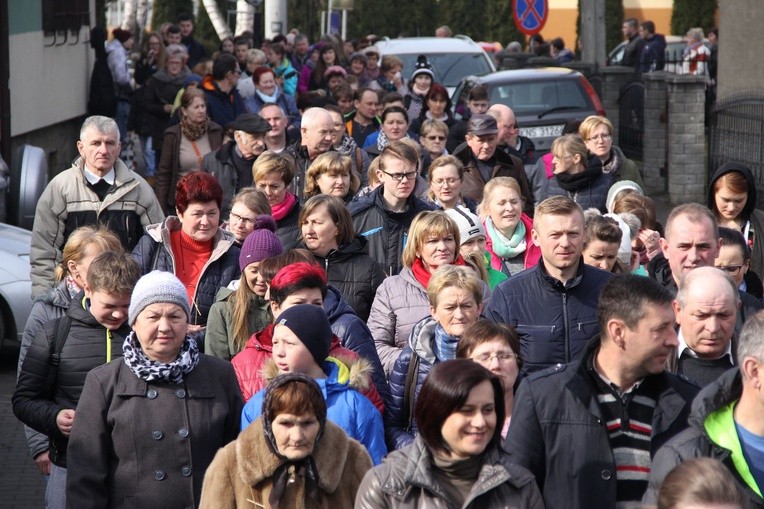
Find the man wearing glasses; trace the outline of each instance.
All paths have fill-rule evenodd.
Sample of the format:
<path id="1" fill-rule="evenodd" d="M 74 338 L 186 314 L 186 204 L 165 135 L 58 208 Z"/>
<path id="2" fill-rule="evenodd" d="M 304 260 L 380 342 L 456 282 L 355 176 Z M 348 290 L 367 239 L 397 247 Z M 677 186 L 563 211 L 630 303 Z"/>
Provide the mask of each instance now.
<path id="1" fill-rule="evenodd" d="M 369 255 L 381 264 L 388 276 L 398 274 L 402 267 L 401 255 L 406 242 L 409 227 L 415 216 L 421 211 L 434 210 L 435 206 L 416 197 L 414 193 L 418 174 L 419 152 L 405 141 L 393 141 L 388 144 L 379 156 L 379 167 L 376 173 L 381 185 L 368 195 L 352 202 L 349 207 L 355 230 L 368 239 Z"/>
<path id="2" fill-rule="evenodd" d="M 236 57 L 227 53 L 221 53 L 213 64 L 212 74 L 205 77 L 202 83 L 202 87 L 207 105 L 207 112 L 210 119 L 225 129 L 240 115 L 247 112 L 244 103 L 237 89 L 240 73 Z"/>

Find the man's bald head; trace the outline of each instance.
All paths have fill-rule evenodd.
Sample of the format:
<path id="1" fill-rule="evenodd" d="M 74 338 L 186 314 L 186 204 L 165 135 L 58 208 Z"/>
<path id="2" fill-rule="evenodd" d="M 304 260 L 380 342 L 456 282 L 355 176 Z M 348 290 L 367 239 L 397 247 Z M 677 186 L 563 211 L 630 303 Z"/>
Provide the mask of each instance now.
<path id="1" fill-rule="evenodd" d="M 517 128 L 515 114 L 511 108 L 503 104 L 494 104 L 488 109 L 487 113 L 495 118 L 497 122 L 499 130 L 498 138 L 500 144 L 506 144 L 514 148 L 517 144 L 517 139 L 519 132 Z"/>
<path id="2" fill-rule="evenodd" d="M 317 107 L 308 109 L 303 115 L 301 125 L 302 145 L 307 147 L 310 159 L 313 160 L 319 155 L 328 151 L 333 142 L 333 134 L 334 124 L 332 116 L 327 110 Z"/>

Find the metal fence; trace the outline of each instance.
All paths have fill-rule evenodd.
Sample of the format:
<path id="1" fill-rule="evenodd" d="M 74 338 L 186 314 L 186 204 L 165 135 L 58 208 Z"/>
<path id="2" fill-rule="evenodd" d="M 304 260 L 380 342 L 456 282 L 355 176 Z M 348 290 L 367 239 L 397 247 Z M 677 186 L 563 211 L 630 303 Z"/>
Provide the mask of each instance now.
<path id="1" fill-rule="evenodd" d="M 727 162 L 739 162 L 749 167 L 754 174 L 759 192 L 758 207 L 764 207 L 764 170 L 764 92 L 747 92 L 728 96 L 717 101 L 711 112 L 709 135 L 709 172 L 712 172 L 721 165 Z"/>
<path id="2" fill-rule="evenodd" d="M 629 159 L 643 160 L 644 116 L 644 108 L 645 88 L 644 83 L 638 80 L 634 80 L 622 87 L 619 96 L 618 146 Z"/>

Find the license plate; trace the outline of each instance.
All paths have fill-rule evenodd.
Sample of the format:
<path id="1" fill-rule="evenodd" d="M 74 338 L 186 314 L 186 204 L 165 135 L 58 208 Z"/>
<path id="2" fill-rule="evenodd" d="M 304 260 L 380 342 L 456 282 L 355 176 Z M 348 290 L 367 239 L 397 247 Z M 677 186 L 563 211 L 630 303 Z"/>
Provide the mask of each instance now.
<path id="1" fill-rule="evenodd" d="M 519 128 L 520 135 L 532 138 L 541 138 L 556 137 L 561 136 L 564 126 L 560 124 L 561 125 L 555 125 L 531 127 Z"/>

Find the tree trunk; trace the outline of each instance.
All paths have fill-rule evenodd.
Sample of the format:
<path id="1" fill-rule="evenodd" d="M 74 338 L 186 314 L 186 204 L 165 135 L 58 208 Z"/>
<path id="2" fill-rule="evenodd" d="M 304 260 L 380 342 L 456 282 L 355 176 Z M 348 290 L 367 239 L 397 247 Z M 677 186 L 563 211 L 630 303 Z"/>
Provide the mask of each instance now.
<path id="1" fill-rule="evenodd" d="M 214 0 L 202 0 L 206 11 L 219 39 L 220 40 L 231 36 L 230 30 L 225 20 L 221 14 L 216 1 Z"/>
<path id="2" fill-rule="evenodd" d="M 142 34 L 146 32 L 148 19 L 149 4 L 153 7 L 153 0 L 138 0 L 137 4 L 136 21 L 137 24 L 140 28 Z"/>
<path id="3" fill-rule="evenodd" d="M 125 0 L 124 5 L 123 20 L 121 28 L 127 30 L 134 32 L 136 31 L 136 11 L 137 5 L 136 0 Z"/>
<path id="4" fill-rule="evenodd" d="M 255 7 L 245 0 L 237 0 L 237 8 L 236 17 L 235 34 L 240 34 L 245 31 L 249 30 L 253 30 Z"/>

